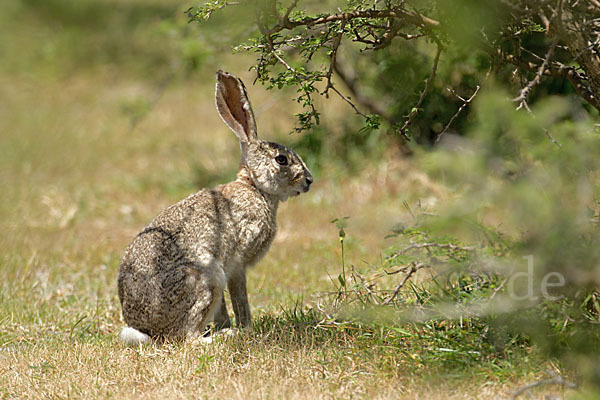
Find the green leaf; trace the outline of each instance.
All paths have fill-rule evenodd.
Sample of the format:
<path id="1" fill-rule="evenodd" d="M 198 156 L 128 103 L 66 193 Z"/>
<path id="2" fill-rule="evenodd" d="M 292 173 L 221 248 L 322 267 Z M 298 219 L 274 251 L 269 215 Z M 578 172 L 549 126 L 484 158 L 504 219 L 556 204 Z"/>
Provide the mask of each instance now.
<path id="1" fill-rule="evenodd" d="M 334 223 L 338 229 L 343 230 L 343 228 L 347 227 L 347 220 L 351 217 L 347 216 L 346 217 L 333 219 L 330 223 Z"/>

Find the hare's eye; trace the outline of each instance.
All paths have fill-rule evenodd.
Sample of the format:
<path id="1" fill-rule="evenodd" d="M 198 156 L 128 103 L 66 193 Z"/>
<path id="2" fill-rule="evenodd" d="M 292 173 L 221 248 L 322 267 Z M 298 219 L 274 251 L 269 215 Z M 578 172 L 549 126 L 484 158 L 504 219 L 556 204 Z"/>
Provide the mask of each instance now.
<path id="1" fill-rule="evenodd" d="M 287 165 L 288 163 L 288 158 L 284 155 L 279 155 L 275 157 L 275 161 L 280 165 Z"/>

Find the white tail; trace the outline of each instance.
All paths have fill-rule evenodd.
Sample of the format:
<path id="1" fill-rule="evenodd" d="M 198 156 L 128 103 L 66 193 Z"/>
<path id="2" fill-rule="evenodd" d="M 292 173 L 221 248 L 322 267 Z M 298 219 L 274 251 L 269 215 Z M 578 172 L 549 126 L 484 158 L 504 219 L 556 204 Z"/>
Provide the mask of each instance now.
<path id="1" fill-rule="evenodd" d="M 134 347 L 148 343 L 150 341 L 150 337 L 148 335 L 141 332 L 133 328 L 129 327 L 124 327 L 121 331 L 119 337 L 125 345 L 130 347 Z"/>

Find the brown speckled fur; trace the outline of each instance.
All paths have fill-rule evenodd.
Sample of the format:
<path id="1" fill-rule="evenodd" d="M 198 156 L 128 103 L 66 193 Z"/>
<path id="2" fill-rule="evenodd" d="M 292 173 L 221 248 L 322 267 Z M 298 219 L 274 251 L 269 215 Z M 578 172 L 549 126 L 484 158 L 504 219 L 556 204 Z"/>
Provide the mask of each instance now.
<path id="1" fill-rule="evenodd" d="M 206 323 L 213 317 L 218 328 L 230 327 L 230 323 L 223 297 L 223 291 L 227 285 L 236 319 L 241 326 L 250 326 L 251 319 L 246 290 L 246 269 L 260 260 L 266 253 L 276 233 L 276 215 L 279 202 L 309 190 L 313 178 L 300 157 L 292 150 L 284 146 L 258 139 L 252 110 L 242 81 L 229 74 L 218 71 L 216 101 L 218 110 L 224 121 L 238 136 L 242 151 L 242 159 L 236 180 L 211 190 L 203 189 L 161 212 L 128 246 L 122 258 L 118 278 L 118 289 L 125 321 L 129 327 L 153 337 L 192 338 L 203 334 Z M 285 166 L 275 160 L 285 155 Z"/>

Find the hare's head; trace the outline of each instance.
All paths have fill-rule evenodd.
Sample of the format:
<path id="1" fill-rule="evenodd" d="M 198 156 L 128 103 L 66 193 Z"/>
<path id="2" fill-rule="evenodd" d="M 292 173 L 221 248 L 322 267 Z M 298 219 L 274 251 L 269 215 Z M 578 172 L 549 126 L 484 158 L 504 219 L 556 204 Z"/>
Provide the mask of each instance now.
<path id="1" fill-rule="evenodd" d="M 271 195 L 277 196 L 281 201 L 285 201 L 288 197 L 298 195 L 309 190 L 313 180 L 312 175 L 298 154 L 288 147 L 275 143 L 265 141 L 258 138 L 254 115 L 244 86 L 240 78 L 218 70 L 217 74 L 216 97 L 216 104 L 220 115 L 229 128 L 236 134 L 239 140 L 242 154 L 241 167 L 246 169 L 254 185 L 260 190 Z"/>

